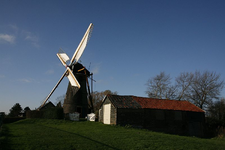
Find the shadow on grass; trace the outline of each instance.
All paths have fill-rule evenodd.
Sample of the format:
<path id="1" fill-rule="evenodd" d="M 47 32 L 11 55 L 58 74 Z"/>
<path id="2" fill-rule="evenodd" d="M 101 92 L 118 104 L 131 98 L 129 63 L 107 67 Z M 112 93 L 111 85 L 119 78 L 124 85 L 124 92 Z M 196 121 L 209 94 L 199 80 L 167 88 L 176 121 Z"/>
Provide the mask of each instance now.
<path id="1" fill-rule="evenodd" d="M 108 145 L 104 143 L 97 141 L 85 136 L 75 133 L 63 130 L 51 127 L 42 125 L 42 126 L 52 129 L 57 130 L 63 132 L 64 132 L 75 135 L 80 137 L 91 141 L 106 147 L 116 150 L 121 150 L 117 148 L 110 145 Z"/>
<path id="2" fill-rule="evenodd" d="M 7 127 L 3 125 L 0 130 L 0 150 L 11 150 L 10 144 L 11 145 L 8 137 L 10 136 L 9 131 Z"/>

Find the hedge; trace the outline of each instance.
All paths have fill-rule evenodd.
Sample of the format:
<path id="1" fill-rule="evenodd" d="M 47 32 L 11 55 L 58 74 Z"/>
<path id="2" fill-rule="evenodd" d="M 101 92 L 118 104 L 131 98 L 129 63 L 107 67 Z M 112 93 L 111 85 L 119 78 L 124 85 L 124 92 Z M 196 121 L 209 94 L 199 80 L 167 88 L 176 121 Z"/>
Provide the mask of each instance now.
<path id="1" fill-rule="evenodd" d="M 26 118 L 38 118 L 53 119 L 63 119 L 64 117 L 63 108 L 57 107 L 53 108 L 49 108 L 45 110 L 37 111 L 39 110 L 27 111 L 26 115 Z"/>

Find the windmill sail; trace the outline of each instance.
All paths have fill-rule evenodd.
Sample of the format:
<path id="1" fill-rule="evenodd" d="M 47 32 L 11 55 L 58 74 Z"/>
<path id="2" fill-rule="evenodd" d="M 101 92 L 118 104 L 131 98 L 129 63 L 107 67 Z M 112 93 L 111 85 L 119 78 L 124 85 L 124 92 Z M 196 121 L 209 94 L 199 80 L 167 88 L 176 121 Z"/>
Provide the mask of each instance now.
<path id="1" fill-rule="evenodd" d="M 80 85 L 75 77 L 73 73 L 69 67 L 67 67 L 67 74 L 68 72 L 67 78 L 68 78 L 71 85 L 72 86 L 79 88 L 80 88 Z"/>
<path id="2" fill-rule="evenodd" d="M 67 54 L 66 54 L 61 48 L 57 54 L 58 57 L 62 63 L 65 67 L 67 66 L 66 62 L 69 61 L 69 58 Z"/>
<path id="3" fill-rule="evenodd" d="M 71 64 L 70 62 L 71 65 L 75 60 L 77 63 L 82 54 L 84 50 L 85 49 L 89 39 L 92 31 L 93 29 L 93 24 L 91 23 L 88 28 L 80 43 L 77 48 L 71 60 Z"/>

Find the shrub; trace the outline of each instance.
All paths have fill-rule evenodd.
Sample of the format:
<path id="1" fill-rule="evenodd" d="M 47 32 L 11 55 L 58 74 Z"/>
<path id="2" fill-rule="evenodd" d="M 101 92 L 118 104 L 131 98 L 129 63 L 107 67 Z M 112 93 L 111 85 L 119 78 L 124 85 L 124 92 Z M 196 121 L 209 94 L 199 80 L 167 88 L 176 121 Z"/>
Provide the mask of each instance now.
<path id="1" fill-rule="evenodd" d="M 218 126 L 217 131 L 217 136 L 218 138 L 222 138 L 225 137 L 225 127 L 221 126 Z"/>
<path id="2" fill-rule="evenodd" d="M 64 117 L 64 115 L 63 108 L 57 107 L 53 108 L 50 108 L 46 110 L 44 110 L 43 118 L 50 119 L 63 119 Z"/>

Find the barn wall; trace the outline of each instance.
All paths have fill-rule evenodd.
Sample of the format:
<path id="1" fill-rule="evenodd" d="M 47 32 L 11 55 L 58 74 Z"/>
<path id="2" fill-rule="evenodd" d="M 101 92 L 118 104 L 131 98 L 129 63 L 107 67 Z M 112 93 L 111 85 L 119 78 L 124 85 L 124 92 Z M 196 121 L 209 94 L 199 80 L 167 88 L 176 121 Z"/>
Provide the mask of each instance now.
<path id="1" fill-rule="evenodd" d="M 165 110 L 140 109 L 117 109 L 117 124 L 120 125 L 130 125 L 134 127 L 143 128 L 149 129 L 154 131 L 163 132 L 182 135 L 186 135 L 202 137 L 203 135 L 204 113 L 190 112 L 181 111 Z"/>
<path id="2" fill-rule="evenodd" d="M 188 125 L 188 134 L 191 136 L 195 136 L 200 137 L 204 136 L 204 129 L 205 117 L 205 113 L 191 112 L 187 112 L 187 116 L 185 117 L 187 117 Z"/>
<path id="3" fill-rule="evenodd" d="M 165 110 L 155 110 L 147 109 L 145 110 L 146 114 L 144 127 L 148 129 L 150 129 L 156 131 L 169 133 L 183 135 L 187 135 L 187 129 L 186 125 L 185 112 L 181 111 Z M 150 116 L 152 117 L 147 117 Z"/>
<path id="4" fill-rule="evenodd" d="M 116 125 L 117 121 L 117 110 L 112 104 L 111 106 L 111 117 L 110 124 L 112 124 Z"/>
<path id="5" fill-rule="evenodd" d="M 144 123 L 144 109 L 135 109 L 121 108 L 123 109 L 119 108 L 121 109 L 117 109 L 117 124 L 120 125 L 124 126 L 127 125 L 131 125 L 135 127 L 138 127 L 142 128 Z"/>

